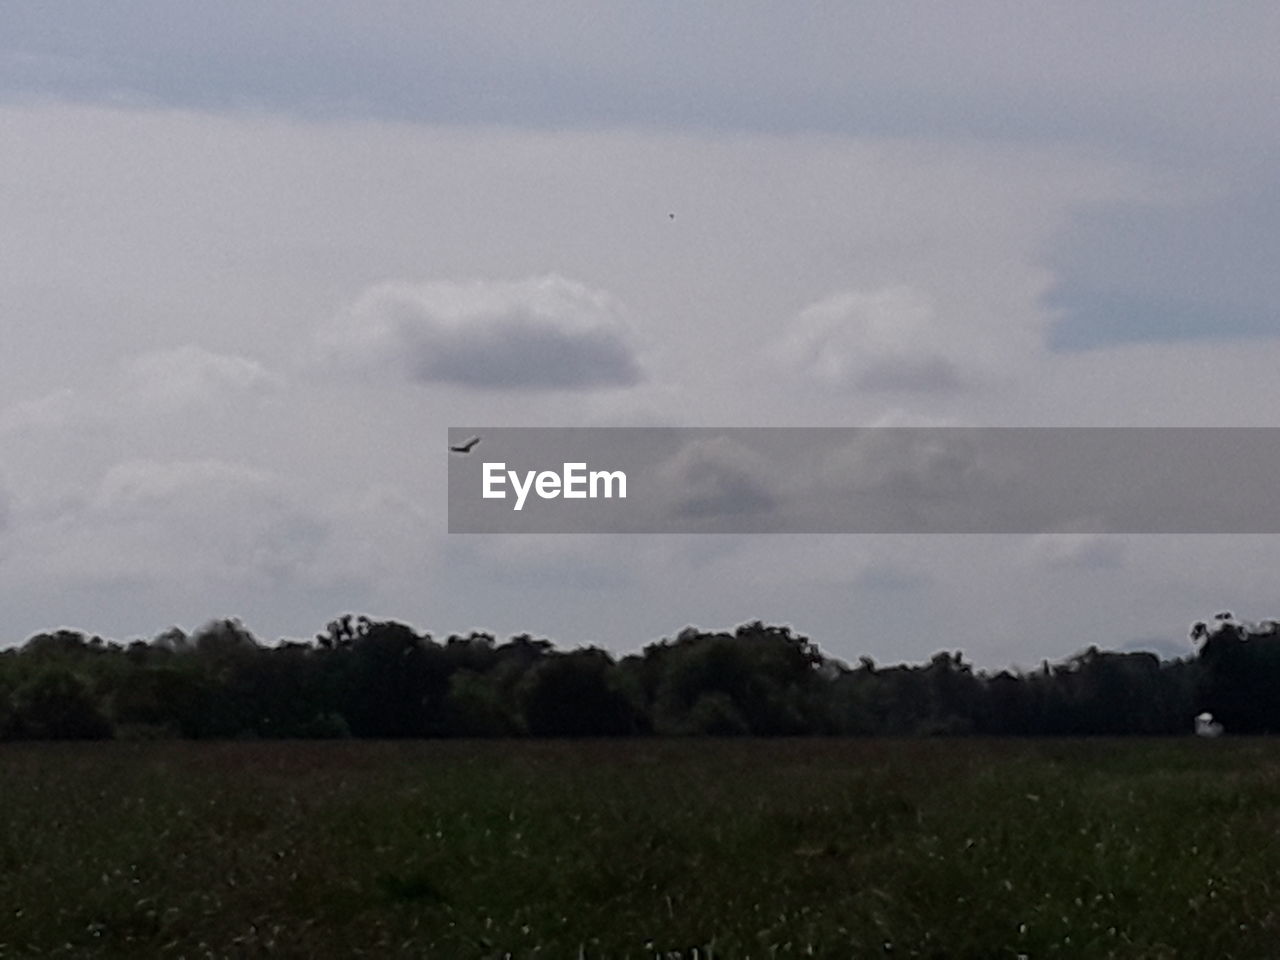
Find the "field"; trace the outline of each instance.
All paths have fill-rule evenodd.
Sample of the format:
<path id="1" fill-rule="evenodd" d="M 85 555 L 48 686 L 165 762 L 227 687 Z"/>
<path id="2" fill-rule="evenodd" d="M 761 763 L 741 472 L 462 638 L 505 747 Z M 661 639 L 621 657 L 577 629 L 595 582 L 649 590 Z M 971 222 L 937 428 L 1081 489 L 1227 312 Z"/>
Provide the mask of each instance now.
<path id="1" fill-rule="evenodd" d="M 1280 939 L 1280 741 L 1187 740 L 1007 741 L 705 741 L 128 743 L 0 745 L 0 956 L 241 957 L 867 957 L 1268 957 Z"/>

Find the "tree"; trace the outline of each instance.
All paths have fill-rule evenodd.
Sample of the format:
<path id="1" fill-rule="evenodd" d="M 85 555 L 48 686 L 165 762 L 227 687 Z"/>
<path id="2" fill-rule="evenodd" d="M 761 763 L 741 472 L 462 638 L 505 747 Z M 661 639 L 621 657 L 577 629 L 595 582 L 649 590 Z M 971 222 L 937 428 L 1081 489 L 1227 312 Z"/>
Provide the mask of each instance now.
<path id="1" fill-rule="evenodd" d="M 652 657 L 658 667 L 654 695 L 654 728 L 663 733 L 700 733 L 691 711 L 705 694 L 720 694 L 715 708 L 703 707 L 704 718 L 714 709 L 725 716 L 724 704 L 728 703 L 753 735 L 790 735 L 810 732 L 821 726 L 824 710 L 817 697 L 824 688 L 816 669 L 822 662 L 821 656 L 807 638 L 793 635 L 788 628 L 766 627 L 759 621 L 739 627 L 733 635 L 703 633 L 690 629 L 681 632 L 674 644 L 665 642 L 645 648 L 645 659 Z"/>
<path id="2" fill-rule="evenodd" d="M 506 707 L 496 672 L 485 674 L 469 669 L 459 669 L 451 674 L 445 705 L 446 730 L 450 735 L 472 737 L 510 736 L 518 731 L 518 725 L 510 710 Z"/>
<path id="3" fill-rule="evenodd" d="M 614 679 L 614 662 L 604 650 L 590 648 L 567 653 L 550 655 L 531 667 L 517 688 L 526 730 L 534 736 L 616 736 L 634 733 L 638 726 L 634 708 Z"/>
<path id="4" fill-rule="evenodd" d="M 1217 626 L 1211 629 L 1201 622 L 1192 627 L 1192 639 L 1202 642 L 1197 656 L 1202 669 L 1202 683 L 1199 709 L 1210 711 L 1229 733 L 1271 733 L 1280 731 L 1280 638 L 1273 620 L 1250 627 L 1225 614 L 1216 616 Z"/>
<path id="5" fill-rule="evenodd" d="M 392 738 L 432 736 L 444 733 L 444 704 L 449 688 L 449 665 L 440 645 L 433 642 L 429 635 L 419 635 L 411 627 L 394 621 L 378 622 L 360 616 L 344 662 L 349 675 L 342 712 L 355 735 Z"/>
<path id="6" fill-rule="evenodd" d="M 16 690 L 13 699 L 13 723 L 18 736 L 33 739 L 106 739 L 112 736 L 112 725 L 94 698 L 88 685 L 75 673 L 63 667 L 51 667 L 41 671 Z"/>

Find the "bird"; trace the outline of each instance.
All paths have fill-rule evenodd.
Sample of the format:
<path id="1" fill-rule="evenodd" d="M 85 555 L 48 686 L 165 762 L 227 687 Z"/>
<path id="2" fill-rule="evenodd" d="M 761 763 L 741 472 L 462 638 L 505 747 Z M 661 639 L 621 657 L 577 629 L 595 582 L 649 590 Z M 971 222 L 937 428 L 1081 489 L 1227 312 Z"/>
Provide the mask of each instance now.
<path id="1" fill-rule="evenodd" d="M 459 445 L 450 445 L 450 451 L 461 454 L 467 454 L 480 440 L 480 436 L 474 436 Z"/>

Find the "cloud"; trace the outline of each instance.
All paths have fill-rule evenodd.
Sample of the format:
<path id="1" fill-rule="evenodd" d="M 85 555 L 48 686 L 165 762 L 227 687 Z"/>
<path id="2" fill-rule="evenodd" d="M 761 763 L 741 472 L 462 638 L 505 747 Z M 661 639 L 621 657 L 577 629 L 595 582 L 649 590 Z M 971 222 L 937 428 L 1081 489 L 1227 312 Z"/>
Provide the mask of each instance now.
<path id="1" fill-rule="evenodd" d="M 175 413 L 188 415 L 198 406 L 217 408 L 242 397 L 263 397 L 279 389 L 282 379 L 258 361 L 245 357 L 213 352 L 193 344 L 170 349 L 148 351 L 120 362 L 113 378 L 91 389 L 62 388 L 0 409 L 0 435 L 46 436 L 59 431 L 100 431 L 112 423 L 135 422 L 148 416 Z"/>
<path id="2" fill-rule="evenodd" d="M 490 390 L 587 390 L 632 386 L 642 379 L 641 367 L 628 341 L 619 306 L 609 294 L 553 274 L 512 282 L 385 283 L 368 290 L 344 316 L 321 335 L 322 350 L 329 360 L 377 371 L 390 371 L 417 383 L 443 383 Z"/>
<path id="3" fill-rule="evenodd" d="M 1097 570 L 1115 570 L 1124 566 L 1127 556 L 1127 541 L 1122 537 L 1114 535 L 1061 533 L 1037 535 L 1030 542 L 1031 553 L 1038 563 L 1051 568 Z"/>
<path id="4" fill-rule="evenodd" d="M 874 392 L 951 393 L 965 386 L 957 362 L 938 346 L 944 335 L 929 299 L 911 288 L 895 287 L 868 293 L 853 291 L 831 296 L 804 309 L 789 325 L 790 331 L 778 351 L 798 375 L 834 389 Z"/>
<path id="5" fill-rule="evenodd" d="M 24 526 L 32 566 L 43 568 L 44 575 L 60 580 L 99 582 L 121 580 L 178 584 L 291 583 L 304 578 L 327 538 L 326 524 L 315 511 L 303 506 L 277 475 L 245 465 L 211 458 L 198 460 L 131 460 L 114 465 L 80 497 L 64 500 L 55 514 L 47 512 Z"/>
<path id="6" fill-rule="evenodd" d="M 663 488 L 671 491 L 668 508 L 678 516 L 698 521 L 722 518 L 731 521 L 768 514 L 779 504 L 771 479 L 768 461 L 749 448 L 723 435 L 704 440 L 695 440 L 682 447 L 674 457 L 659 466 L 657 473 Z"/>
<path id="7" fill-rule="evenodd" d="M 212 352 L 192 343 L 172 349 L 151 351 L 125 362 L 122 371 L 122 392 L 129 402 L 161 412 L 184 409 L 197 404 L 216 403 L 241 395 L 263 395 L 279 386 L 279 379 L 259 361 L 245 357 Z"/>
<path id="8" fill-rule="evenodd" d="M 196 500 L 213 512 L 244 500 L 270 495 L 272 483 L 268 474 L 248 466 L 212 459 L 191 461 L 160 461 L 138 460 L 121 463 L 108 470 L 101 482 L 92 501 L 92 508 L 101 514 L 119 517 L 136 515 L 149 516 L 184 509 Z"/>
<path id="9" fill-rule="evenodd" d="M 876 657 L 924 656 L 950 603 L 956 644 L 993 662 L 1067 652 L 1094 625 L 1099 636 L 1146 635 L 1119 618 L 1131 606 L 1148 619 L 1184 621 L 1267 594 L 1267 549 L 1206 559 L 1180 539 L 1112 576 L 1047 576 L 1017 538 L 918 537 L 918 564 L 939 582 L 911 596 L 891 639 L 849 629 L 849 589 L 793 589 L 815 578 L 813 537 L 747 587 L 711 564 L 645 566 L 634 588 L 600 603 L 583 583 L 609 549 L 555 571 L 563 588 L 511 593 L 479 576 L 446 576 L 408 551 L 408 541 L 443 541 L 444 428 L 452 424 L 612 422 L 652 390 L 671 389 L 653 401 L 659 423 L 866 424 L 889 407 L 987 425 L 1238 424 L 1276 416 L 1266 401 L 1277 350 L 1262 342 L 1048 355 L 1010 390 L 852 392 L 790 377 L 780 366 L 753 369 L 747 350 L 781 332 L 780 323 L 832 293 L 914 287 L 940 320 L 923 343 L 968 385 L 979 380 L 963 341 L 988 322 L 1005 341 L 1042 322 L 1048 239 L 1083 206 L 1127 194 L 1146 174 L 1057 141 L 1048 150 L 1008 141 L 930 139 L 879 143 L 856 138 L 679 136 L 639 126 L 590 135 L 569 129 L 509 128 L 294 122 L 264 115 L 93 110 L 42 104 L 3 111 L 13 215 L 0 225 L 15 259 L 3 292 L 7 315 L 2 406 L 73 386 L 82 410 L 122 418 L 113 365 L 122 356 L 186 341 L 252 355 L 277 368 L 314 336 L 315 325 L 381 277 L 522 278 L 552 269 L 615 294 L 644 325 L 645 387 L 626 391 L 519 393 L 452 388 L 365 390 L 320 378 L 294 377 L 268 415 L 224 416 L 207 406 L 91 431 L 0 441 L 15 498 L 10 543 L 72 483 L 92 500 L 107 469 L 124 459 L 169 463 L 215 457 L 271 469 L 265 489 L 246 485 L 244 515 L 206 517 L 207 535 L 195 523 L 196 505 L 112 527 L 107 510 L 68 512 L 64 528 L 42 527 L 41 550 L 12 550 L 2 599 L 16 630 L 71 615 L 99 630 L 198 621 L 221 609 L 282 632 L 306 632 L 326 610 L 375 607 L 430 627 L 482 617 L 506 628 L 547 629 L 567 643 L 601 638 L 626 643 L 681 623 L 804 615 L 824 644 L 877 645 Z M 216 585 L 230 576 L 211 558 L 249 544 L 244 531 L 287 503 L 332 522 L 331 504 L 365 481 L 396 484 L 431 513 L 431 523 L 376 503 L 324 540 L 350 567 L 399 568 L 398 579 L 349 591 L 265 590 L 247 576 L 234 596 Z M 77 579 L 23 573 L 50 550 L 70 569 L 80 557 L 110 570 L 158 571 L 156 585 L 94 594 Z M 984 610 L 1025 592 L 1024 613 L 1057 602 L 1041 631 L 1010 624 L 987 630 Z M 846 574 L 865 538 L 843 537 L 819 563 Z M 165 518 L 190 524 L 197 542 L 183 549 L 161 537 Z M 761 556 L 777 550 L 777 537 L 761 537 Z M 638 538 L 625 538 L 615 549 L 627 557 Z M 247 398 L 233 410 L 259 413 Z M 283 501 L 266 497 L 274 479 Z M 394 353 L 379 369 L 396 373 Z M 57 421 L 58 399 L 43 409 Z"/>
<path id="10" fill-rule="evenodd" d="M 820 485 L 854 494 L 881 495 L 907 503 L 962 502 L 966 499 L 1000 494 L 1012 481 L 1003 464 L 986 453 L 976 438 L 968 430 L 934 429 L 874 429 L 861 430 L 855 439 L 826 455 L 817 477 Z"/>
<path id="11" fill-rule="evenodd" d="M 20 401 L 0 410 L 0 434 L 38 433 L 62 428 L 76 416 L 77 398 L 74 390 L 63 388 L 30 400 Z"/>
<path id="12" fill-rule="evenodd" d="M 94 630 L 147 631 L 164 622 L 200 621 L 221 611 L 282 622 L 281 609 L 304 634 L 316 619 L 345 608 L 396 607 L 428 574 L 436 544 L 420 507 L 398 491 L 378 484 L 338 493 L 319 493 L 296 478 L 241 462 L 208 459 L 133 459 L 116 463 L 91 482 L 43 497 L 24 496 L 8 530 L 0 534 L 0 569 L 11 609 L 20 610 L 28 630 L 71 616 L 93 624 Z"/>

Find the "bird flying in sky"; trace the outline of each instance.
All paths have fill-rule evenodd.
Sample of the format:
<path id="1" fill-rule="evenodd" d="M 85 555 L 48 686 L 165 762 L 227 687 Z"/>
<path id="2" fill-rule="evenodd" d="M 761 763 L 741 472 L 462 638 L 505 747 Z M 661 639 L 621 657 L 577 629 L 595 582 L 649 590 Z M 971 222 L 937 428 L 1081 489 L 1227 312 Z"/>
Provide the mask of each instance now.
<path id="1" fill-rule="evenodd" d="M 450 446 L 450 451 L 461 454 L 467 454 L 480 440 L 480 436 L 473 436 L 462 444 Z"/>

